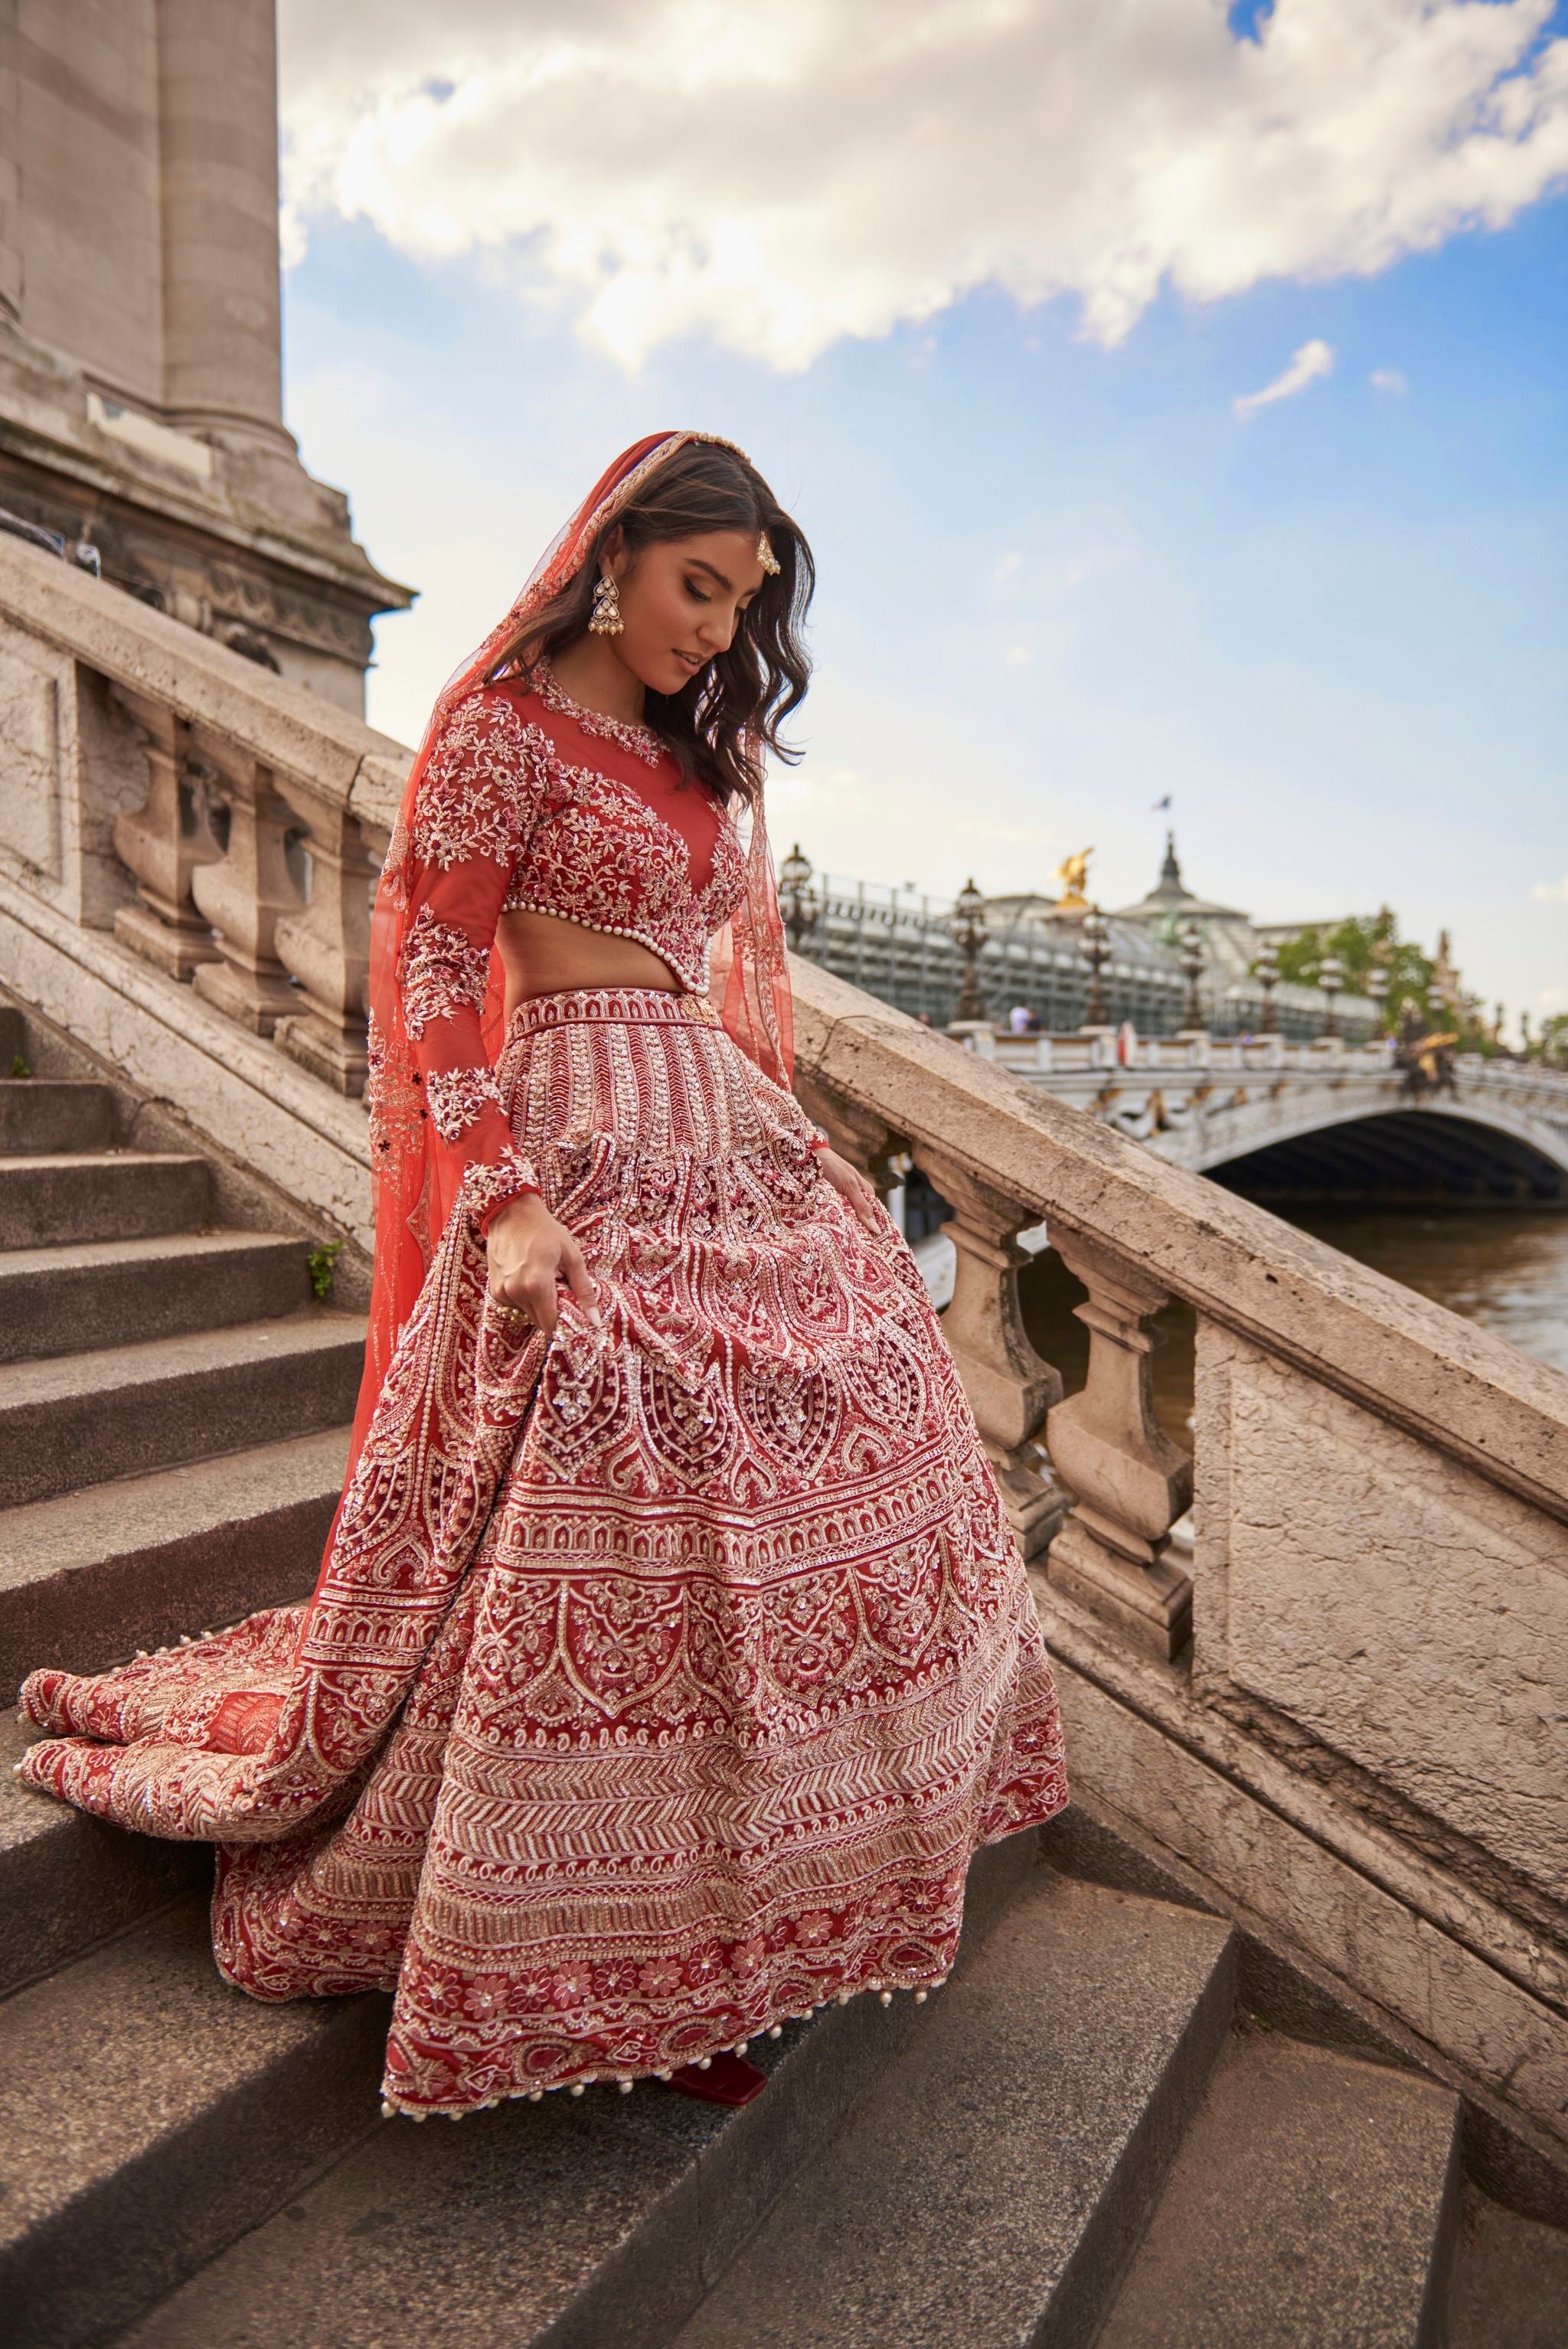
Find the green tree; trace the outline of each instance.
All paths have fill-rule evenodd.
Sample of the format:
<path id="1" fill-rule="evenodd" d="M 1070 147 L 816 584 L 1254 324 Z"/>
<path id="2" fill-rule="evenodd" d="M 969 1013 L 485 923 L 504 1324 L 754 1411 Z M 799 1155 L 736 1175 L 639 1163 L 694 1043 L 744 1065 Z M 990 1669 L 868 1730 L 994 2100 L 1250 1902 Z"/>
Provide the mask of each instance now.
<path id="1" fill-rule="evenodd" d="M 1399 936 L 1397 916 L 1386 905 L 1374 916 L 1352 916 L 1328 930 L 1311 926 L 1278 951 L 1281 979 L 1315 987 L 1326 957 L 1336 955 L 1345 971 L 1346 991 L 1364 994 L 1366 978 L 1375 962 L 1382 965 L 1389 983 L 1385 1002 L 1386 1024 L 1397 1029 L 1407 1003 L 1413 1003 L 1429 1025 L 1448 1016 L 1431 996 L 1435 965 L 1418 946 Z"/>
<path id="2" fill-rule="evenodd" d="M 1545 1019 L 1534 1039 L 1534 1055 L 1546 1065 L 1558 1070 L 1568 1071 L 1568 1013 L 1557 1013 Z"/>

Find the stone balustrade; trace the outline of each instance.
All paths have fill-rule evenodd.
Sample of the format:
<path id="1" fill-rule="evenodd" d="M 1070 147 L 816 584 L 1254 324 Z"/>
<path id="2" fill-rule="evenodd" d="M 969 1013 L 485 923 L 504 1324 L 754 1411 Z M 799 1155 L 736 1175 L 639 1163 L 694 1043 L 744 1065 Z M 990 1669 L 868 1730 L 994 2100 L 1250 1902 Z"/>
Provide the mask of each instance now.
<path id="1" fill-rule="evenodd" d="M 1375 1054 L 1191 1036 L 1140 1045 L 1137 1066 L 1117 1061 L 1112 1037 L 947 1039 L 797 958 L 798 1087 L 805 1104 L 886 1193 L 917 1167 L 949 1205 L 957 1273 L 944 1326 L 1023 1549 L 1058 1666 L 1078 1798 L 1186 1892 L 1235 1916 L 1279 1998 L 1331 2002 L 1374 2050 L 1421 2063 L 1464 2091 L 1478 2174 L 1507 2170 L 1511 2197 L 1550 2205 L 1568 2155 L 1568 1380 L 1116 1130 L 1104 1094 L 1120 1083 L 1207 1093 L 1353 1081 Z M 409 754 L 340 711 L 31 548 L 0 540 L 0 977 L 232 1154 L 362 1245 L 369 1238 L 364 1011 L 369 894 Z M 1088 1377 L 1073 1395 L 1029 1342 L 1018 1307 L 1018 1269 L 1044 1238 L 1084 1285 Z M 1150 1318 L 1176 1298 L 1198 1319 L 1193 1457 L 1161 1431 L 1150 1400 Z M 1460 1075 L 1546 1112 L 1560 1079 L 1496 1065 Z M 1192 1542 L 1171 1538 L 1191 1503 Z"/>

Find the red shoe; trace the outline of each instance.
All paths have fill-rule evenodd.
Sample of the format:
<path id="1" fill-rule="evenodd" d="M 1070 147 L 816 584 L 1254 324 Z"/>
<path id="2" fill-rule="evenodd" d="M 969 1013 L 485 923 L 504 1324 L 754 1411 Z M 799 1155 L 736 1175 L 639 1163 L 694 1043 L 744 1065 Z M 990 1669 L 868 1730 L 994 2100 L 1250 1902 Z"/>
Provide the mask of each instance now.
<path id="1" fill-rule="evenodd" d="M 706 2069 L 692 2062 L 673 2072 L 667 2085 L 682 2094 L 732 2107 L 746 2106 L 760 2094 L 767 2085 L 767 2074 L 745 2058 L 727 2051 L 714 2054 Z"/>

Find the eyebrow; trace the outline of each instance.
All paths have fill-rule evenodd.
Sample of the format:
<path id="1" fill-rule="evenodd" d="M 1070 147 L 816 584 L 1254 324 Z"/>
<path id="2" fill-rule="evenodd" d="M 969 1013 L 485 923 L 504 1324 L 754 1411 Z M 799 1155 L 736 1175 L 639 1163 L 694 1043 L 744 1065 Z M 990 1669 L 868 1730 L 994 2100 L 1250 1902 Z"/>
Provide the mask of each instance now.
<path id="1" fill-rule="evenodd" d="M 690 566 L 705 572 L 726 592 L 735 592 L 730 579 L 715 566 L 702 558 L 689 558 Z M 754 595 L 761 591 L 759 586 L 755 589 L 741 591 L 742 595 Z"/>

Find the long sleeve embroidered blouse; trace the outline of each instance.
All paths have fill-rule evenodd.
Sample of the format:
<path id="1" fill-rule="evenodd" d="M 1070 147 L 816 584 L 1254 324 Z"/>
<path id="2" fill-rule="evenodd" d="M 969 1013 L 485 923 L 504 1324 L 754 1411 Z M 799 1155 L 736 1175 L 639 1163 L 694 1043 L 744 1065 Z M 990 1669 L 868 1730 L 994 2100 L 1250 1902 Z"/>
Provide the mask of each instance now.
<path id="1" fill-rule="evenodd" d="M 707 943 L 732 910 L 745 884 L 742 854 L 730 818 L 698 784 L 681 785 L 676 763 L 651 731 L 577 709 L 545 670 L 525 683 L 480 688 L 455 709 L 426 767 L 406 854 L 407 928 L 397 973 L 404 1021 L 430 1119 L 453 1179 L 484 1219 L 521 1191 L 539 1188 L 533 1170 L 516 1150 L 486 1048 L 482 1021 L 498 922 L 504 909 L 540 911 L 646 944 L 694 993 L 706 990 Z"/>

